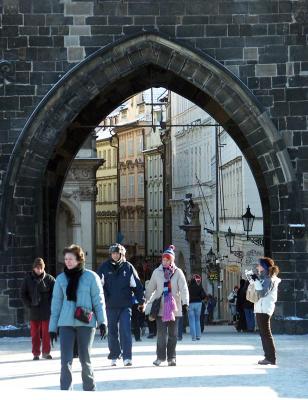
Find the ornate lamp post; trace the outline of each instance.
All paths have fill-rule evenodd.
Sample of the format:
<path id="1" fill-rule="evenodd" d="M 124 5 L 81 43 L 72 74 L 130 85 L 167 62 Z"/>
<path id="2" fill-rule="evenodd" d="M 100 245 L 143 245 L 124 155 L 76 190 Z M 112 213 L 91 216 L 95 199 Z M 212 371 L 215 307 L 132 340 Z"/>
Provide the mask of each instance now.
<path id="1" fill-rule="evenodd" d="M 227 233 L 225 234 L 225 238 L 228 249 L 229 247 L 230 254 L 234 254 L 236 257 L 242 259 L 243 257 L 243 252 L 239 250 L 240 251 L 234 251 L 233 252 L 232 247 L 234 247 L 235 236 L 236 236 L 232 231 L 230 227 L 229 226 Z"/>
<path id="2" fill-rule="evenodd" d="M 247 240 L 249 240 L 249 232 L 251 232 L 253 227 L 254 219 L 255 221 L 255 216 L 251 213 L 249 205 L 248 206 L 246 212 L 244 215 L 242 215 L 243 228 L 247 235 Z"/>
<path id="3" fill-rule="evenodd" d="M 250 237 L 249 234 L 252 230 L 255 218 L 255 216 L 251 213 L 249 205 L 248 206 L 246 212 L 244 215 L 242 215 L 243 228 L 246 233 L 247 242 L 248 241 L 250 241 L 256 245 L 261 246 L 263 246 L 263 237 Z"/>
<path id="4" fill-rule="evenodd" d="M 233 233 L 232 232 L 230 227 L 229 226 L 228 231 L 225 235 L 225 238 L 227 246 L 229 249 L 230 253 L 232 253 L 232 248 L 234 245 L 235 238 L 235 234 Z"/>

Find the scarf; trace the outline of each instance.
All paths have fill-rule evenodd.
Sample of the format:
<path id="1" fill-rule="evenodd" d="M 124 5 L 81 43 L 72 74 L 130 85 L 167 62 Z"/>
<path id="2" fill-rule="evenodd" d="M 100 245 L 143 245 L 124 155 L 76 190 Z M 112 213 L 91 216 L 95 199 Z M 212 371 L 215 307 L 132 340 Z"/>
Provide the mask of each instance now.
<path id="1" fill-rule="evenodd" d="M 171 321 L 175 321 L 175 316 L 174 312 L 177 311 L 177 308 L 175 300 L 173 296 L 172 297 L 171 279 L 175 271 L 175 266 L 176 265 L 172 264 L 166 267 L 163 267 L 164 275 L 164 286 L 163 293 L 164 299 L 163 312 L 162 321 L 164 322 Z"/>
<path id="2" fill-rule="evenodd" d="M 32 272 L 33 285 L 33 289 L 31 301 L 31 305 L 33 306 L 37 306 L 40 304 L 41 298 L 39 287 L 40 287 L 42 283 L 44 287 L 44 283 L 43 280 L 45 276 L 45 272 L 41 273 L 43 274 L 38 275 L 34 272 Z"/>
<path id="3" fill-rule="evenodd" d="M 77 298 L 77 291 L 80 277 L 84 271 L 84 267 L 80 265 L 72 269 L 68 269 L 67 267 L 64 267 L 64 272 L 68 280 L 68 284 L 66 290 L 67 300 L 76 302 Z"/>

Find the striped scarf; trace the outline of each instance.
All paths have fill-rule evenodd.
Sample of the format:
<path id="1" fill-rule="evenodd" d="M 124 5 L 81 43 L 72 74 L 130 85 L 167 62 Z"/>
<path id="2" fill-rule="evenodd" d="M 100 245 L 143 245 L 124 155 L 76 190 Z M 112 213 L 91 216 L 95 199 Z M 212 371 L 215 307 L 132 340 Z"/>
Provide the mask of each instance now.
<path id="1" fill-rule="evenodd" d="M 173 296 L 172 295 L 171 283 L 171 279 L 175 271 L 175 266 L 176 265 L 172 264 L 171 265 L 163 267 L 164 275 L 164 288 L 163 292 L 164 300 L 163 312 L 162 321 L 164 322 L 171 321 L 175 321 L 175 316 L 174 312 L 177 311 L 177 308 L 175 300 Z"/>

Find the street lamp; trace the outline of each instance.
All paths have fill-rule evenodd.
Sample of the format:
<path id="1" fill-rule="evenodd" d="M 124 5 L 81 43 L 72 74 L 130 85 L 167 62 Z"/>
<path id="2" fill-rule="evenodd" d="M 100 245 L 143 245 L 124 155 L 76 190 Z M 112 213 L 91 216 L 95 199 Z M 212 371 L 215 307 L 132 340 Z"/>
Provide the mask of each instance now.
<path id="1" fill-rule="evenodd" d="M 233 252 L 232 247 L 234 247 L 235 235 L 232 231 L 230 227 L 229 226 L 228 231 L 225 235 L 225 239 L 226 241 L 227 247 L 229 247 L 230 254 L 232 254 L 236 256 L 238 258 L 242 259 L 243 257 L 243 252 L 239 250 L 240 251 L 234 251 Z"/>
<path id="2" fill-rule="evenodd" d="M 225 238 L 227 246 L 229 249 L 230 253 L 232 253 L 232 250 L 231 250 L 234 245 L 235 238 L 235 234 L 233 233 L 232 232 L 230 227 L 229 225 L 228 231 L 225 235 Z"/>
<path id="3" fill-rule="evenodd" d="M 255 221 L 255 216 L 251 213 L 249 205 L 248 206 L 246 212 L 244 215 L 242 215 L 243 228 L 247 235 L 247 241 L 249 238 L 249 232 L 251 232 L 253 227 L 254 219 Z"/>
<path id="4" fill-rule="evenodd" d="M 249 232 L 253 231 L 252 230 L 255 218 L 255 216 L 251 213 L 249 205 L 248 206 L 246 212 L 244 215 L 242 215 L 243 228 L 246 233 L 247 236 L 246 237 L 247 241 L 249 241 L 255 244 L 255 245 L 262 246 L 264 245 L 263 241 L 263 237 L 253 237 L 249 236 Z"/>

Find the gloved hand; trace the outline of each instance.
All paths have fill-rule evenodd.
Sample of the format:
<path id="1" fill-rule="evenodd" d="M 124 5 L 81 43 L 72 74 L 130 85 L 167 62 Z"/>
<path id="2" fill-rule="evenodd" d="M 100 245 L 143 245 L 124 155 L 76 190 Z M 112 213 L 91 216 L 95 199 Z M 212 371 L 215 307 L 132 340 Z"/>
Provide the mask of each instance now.
<path id="1" fill-rule="evenodd" d="M 101 339 L 102 340 L 106 338 L 108 333 L 108 330 L 106 325 L 102 323 L 102 324 L 99 325 L 99 327 Z"/>
<path id="2" fill-rule="evenodd" d="M 188 305 L 187 304 L 183 304 L 182 307 L 182 311 L 183 315 L 187 314 L 188 310 Z"/>
<path id="3" fill-rule="evenodd" d="M 138 307 L 137 306 L 139 312 L 143 313 L 145 308 L 145 305 L 143 304 L 139 304 Z"/>
<path id="4" fill-rule="evenodd" d="M 49 332 L 51 344 L 52 348 L 54 345 L 54 341 L 57 342 L 57 340 L 58 334 L 55 332 Z"/>

